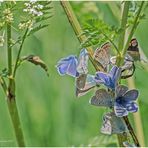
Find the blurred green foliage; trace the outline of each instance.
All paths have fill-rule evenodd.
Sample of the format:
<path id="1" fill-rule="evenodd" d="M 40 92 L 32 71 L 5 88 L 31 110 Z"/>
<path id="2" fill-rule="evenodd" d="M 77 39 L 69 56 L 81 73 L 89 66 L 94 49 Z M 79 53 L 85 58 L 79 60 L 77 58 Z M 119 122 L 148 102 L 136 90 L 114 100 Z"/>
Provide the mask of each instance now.
<path id="1" fill-rule="evenodd" d="M 49 77 L 47 77 L 43 70 L 29 63 L 24 63 L 18 70 L 16 83 L 17 87 L 16 93 L 17 103 L 24 133 L 27 146 L 87 146 L 91 145 L 96 146 L 101 146 L 101 141 L 105 140 L 106 136 L 102 136 L 99 131 L 102 123 L 102 115 L 107 110 L 98 108 L 90 105 L 88 102 L 89 98 L 93 95 L 94 91 L 79 99 L 75 98 L 75 80 L 68 76 L 61 77 L 57 72 L 55 66 L 59 59 L 68 55 L 73 54 L 78 55 L 80 45 L 75 35 L 59 2 L 53 2 L 54 10 L 54 16 L 51 18 L 49 27 L 38 32 L 27 39 L 24 48 L 22 55 L 26 55 L 33 53 L 40 56 L 46 63 L 49 67 Z M 120 16 L 119 14 L 120 10 L 119 6 L 120 2 L 110 2 L 73 2 L 73 8 L 82 24 L 88 18 L 94 17 L 99 17 L 109 24 L 118 25 Z M 148 104 L 147 94 L 148 82 L 147 72 L 140 67 L 137 66 L 135 76 L 136 86 L 140 91 L 139 104 L 140 102 L 140 113 L 141 113 L 145 136 L 146 146 L 148 146 L 148 127 L 146 114 L 148 110 L 147 106 Z M 8 112 L 5 98 L 2 90 L 0 90 L 0 112 L 1 116 L 0 129 L 0 146 L 16 146 L 14 135 Z M 140 46 L 148 57 L 148 49 L 147 51 L 148 44 L 147 40 L 148 30 L 147 28 L 148 24 L 148 10 L 146 10 L 146 19 L 142 20 L 135 34 Z M 6 58 L 5 51 L 1 49 L 0 52 L 1 57 L 0 60 L 1 65 L 0 69 L 3 69 L 3 65 L 6 66 L 5 63 Z M 115 146 L 116 136 L 113 136 L 111 146 Z M 94 69 L 90 69 L 90 73 L 92 73 Z M 90 3 L 92 7 L 88 7 Z M 131 115 L 131 121 L 133 122 Z"/>

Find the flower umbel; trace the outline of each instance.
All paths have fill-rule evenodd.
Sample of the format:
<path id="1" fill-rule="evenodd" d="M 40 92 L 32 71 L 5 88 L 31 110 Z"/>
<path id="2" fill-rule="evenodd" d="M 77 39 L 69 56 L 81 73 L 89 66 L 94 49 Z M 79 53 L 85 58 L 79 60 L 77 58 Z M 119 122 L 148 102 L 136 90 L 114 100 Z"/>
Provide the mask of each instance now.
<path id="1" fill-rule="evenodd" d="M 114 109 L 116 116 L 120 117 L 127 116 L 129 112 L 134 113 L 132 112 L 137 112 L 138 110 L 138 106 L 135 101 L 137 100 L 139 94 L 138 90 L 134 89 L 130 90 L 127 89 L 129 88 L 123 85 L 119 85 L 118 87 L 117 85 L 116 92 L 116 97 L 114 105 Z"/>

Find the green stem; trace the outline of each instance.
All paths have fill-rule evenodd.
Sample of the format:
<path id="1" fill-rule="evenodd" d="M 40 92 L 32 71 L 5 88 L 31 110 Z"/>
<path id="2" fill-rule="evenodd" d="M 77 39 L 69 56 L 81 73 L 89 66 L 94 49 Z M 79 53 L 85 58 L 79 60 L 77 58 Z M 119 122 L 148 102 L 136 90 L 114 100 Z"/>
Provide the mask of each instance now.
<path id="1" fill-rule="evenodd" d="M 121 51 L 122 50 L 124 45 L 125 33 L 127 21 L 128 16 L 129 6 L 130 2 L 129 1 L 125 1 L 124 4 L 123 13 L 122 13 L 121 28 L 121 33 L 119 37 L 119 39 L 118 50 Z"/>
<path id="2" fill-rule="evenodd" d="M 8 71 L 10 77 L 12 73 L 12 54 L 11 41 L 11 25 L 9 24 L 7 24 L 7 47 L 8 61 Z"/>
<path id="3" fill-rule="evenodd" d="M 139 17 L 141 13 L 142 9 L 144 5 L 144 1 L 142 1 L 139 9 L 137 13 L 137 16 L 136 16 L 131 30 L 128 37 L 127 41 L 123 50 L 122 51 L 122 55 L 123 57 L 126 53 L 128 47 L 131 39 L 138 25 L 137 25 Z"/>
<path id="4" fill-rule="evenodd" d="M 5 83 L 1 83 L 2 87 L 4 90 L 6 94 L 7 98 L 7 103 L 9 112 L 13 126 L 17 142 L 19 147 L 21 147 L 25 146 L 23 134 L 23 132 L 21 128 L 21 125 L 19 116 L 17 107 L 15 97 L 15 81 L 12 75 L 12 56 L 11 39 L 11 24 L 8 24 L 7 27 L 7 46 L 8 62 L 8 67 L 9 79 L 9 83 L 8 88 L 7 88 Z M 5 90 L 6 88 L 7 90 L 7 91 Z"/>
<path id="5" fill-rule="evenodd" d="M 20 47 L 18 52 L 15 64 L 13 73 L 13 77 L 15 77 L 18 64 L 20 57 L 21 52 L 23 48 L 22 48 L 27 35 L 28 31 L 28 29 L 26 29 L 25 33 L 24 33 Z"/>

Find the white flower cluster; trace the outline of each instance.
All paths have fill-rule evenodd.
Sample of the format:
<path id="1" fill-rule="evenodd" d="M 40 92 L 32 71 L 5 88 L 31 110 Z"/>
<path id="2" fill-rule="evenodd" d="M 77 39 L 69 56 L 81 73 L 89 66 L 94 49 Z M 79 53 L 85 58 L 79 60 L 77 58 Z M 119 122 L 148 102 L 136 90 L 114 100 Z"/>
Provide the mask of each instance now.
<path id="1" fill-rule="evenodd" d="M 19 26 L 20 31 L 21 30 L 28 28 L 30 30 L 32 30 L 33 26 L 33 22 L 34 21 L 30 20 L 26 22 L 23 22 L 19 23 L 18 28 Z"/>
<path id="2" fill-rule="evenodd" d="M 13 22 L 13 15 L 10 9 L 11 8 L 8 8 L 3 11 L 3 15 L 2 19 L 7 23 L 9 23 Z"/>
<path id="3" fill-rule="evenodd" d="M 28 13 L 34 16 L 42 16 L 43 15 L 42 8 L 43 10 L 43 5 L 39 4 L 38 4 L 36 0 L 30 0 L 30 2 L 24 4 L 26 8 L 22 10 L 25 12 L 29 12 Z"/>

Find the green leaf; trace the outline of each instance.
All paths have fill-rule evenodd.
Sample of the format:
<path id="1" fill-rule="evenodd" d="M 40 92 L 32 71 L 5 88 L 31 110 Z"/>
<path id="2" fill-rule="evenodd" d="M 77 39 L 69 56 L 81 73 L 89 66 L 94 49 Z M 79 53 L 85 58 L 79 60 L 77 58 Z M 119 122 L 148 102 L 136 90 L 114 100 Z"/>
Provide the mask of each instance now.
<path id="1" fill-rule="evenodd" d="M 27 36 L 29 36 L 44 28 L 48 26 L 49 26 L 49 24 L 41 25 L 41 24 L 31 30 L 28 34 Z"/>
<path id="2" fill-rule="evenodd" d="M 21 62 L 26 61 L 31 62 L 29 63 L 33 63 L 33 64 L 38 66 L 39 65 L 43 70 L 44 68 L 44 70 L 47 74 L 47 76 L 49 76 L 48 69 L 46 65 L 43 60 L 41 60 L 39 56 L 33 55 L 28 55 L 30 56 L 26 56 L 21 59 Z"/>

